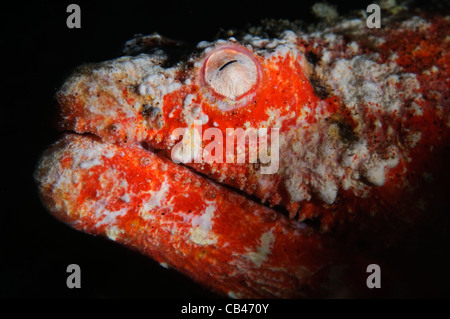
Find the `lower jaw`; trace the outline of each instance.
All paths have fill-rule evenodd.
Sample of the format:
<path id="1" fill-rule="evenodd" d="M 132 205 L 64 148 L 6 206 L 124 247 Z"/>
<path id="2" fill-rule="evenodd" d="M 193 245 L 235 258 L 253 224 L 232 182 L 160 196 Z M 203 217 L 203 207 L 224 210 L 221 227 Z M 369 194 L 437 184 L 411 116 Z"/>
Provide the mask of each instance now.
<path id="1" fill-rule="evenodd" d="M 373 264 L 382 265 L 383 279 L 393 284 L 383 290 L 383 296 L 395 293 L 398 281 L 405 282 L 404 262 L 393 266 L 405 256 L 411 256 L 421 252 L 411 251 L 394 256 L 409 240 L 397 239 L 422 227 L 418 224 L 396 229 L 361 229 L 358 218 L 342 227 L 345 231 L 321 233 L 315 220 L 300 222 L 288 219 L 283 213 L 264 206 L 226 187 L 217 184 L 183 167 L 138 146 L 121 146 L 104 143 L 90 136 L 68 134 L 53 146 L 43 157 L 35 174 L 44 203 L 55 217 L 81 231 L 106 237 L 150 257 L 163 265 L 177 270 L 197 282 L 222 295 L 240 298 L 358 297 L 372 296 L 381 293 L 366 287 L 367 266 Z M 392 246 L 387 248 L 386 241 Z"/>

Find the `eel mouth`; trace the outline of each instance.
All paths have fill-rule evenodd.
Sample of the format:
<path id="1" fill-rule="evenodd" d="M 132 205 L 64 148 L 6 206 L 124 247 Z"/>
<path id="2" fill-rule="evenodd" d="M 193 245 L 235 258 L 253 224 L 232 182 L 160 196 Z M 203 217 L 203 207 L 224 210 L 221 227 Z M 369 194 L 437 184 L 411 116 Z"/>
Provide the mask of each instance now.
<path id="1" fill-rule="evenodd" d="M 219 182 L 211 177 L 211 176 L 181 162 L 176 164 L 181 166 L 185 169 L 189 171 L 203 179 L 215 184 L 217 184 L 224 188 L 245 198 L 250 201 L 258 204 L 272 210 L 276 212 L 277 215 L 292 219 L 293 223 L 299 222 L 291 218 L 292 213 L 291 213 L 283 206 L 279 204 L 277 205 L 272 205 L 268 202 L 263 200 L 255 195 L 250 194 L 238 188 L 228 184 Z M 162 149 L 158 149 L 152 146 L 147 142 L 144 141 L 139 143 L 140 147 L 141 147 L 148 152 L 157 156 L 170 160 L 170 156 L 168 156 L 167 151 Z M 312 217 L 301 220 L 301 222 L 311 227 L 316 231 L 320 231 L 320 218 Z M 91 135 L 100 140 L 102 140 L 98 136 Z"/>
<path id="2" fill-rule="evenodd" d="M 329 266 L 329 259 L 337 253 L 328 248 L 322 236 L 304 223 L 289 222 L 282 212 L 271 209 L 227 186 L 223 186 L 182 165 L 177 165 L 145 144 L 124 146 L 105 142 L 96 135 L 65 132 L 62 138 L 45 152 L 35 173 L 43 202 L 55 217 L 76 229 L 95 235 L 101 235 L 149 255 L 165 267 L 174 268 L 219 293 L 233 297 L 298 297 L 306 293 L 299 287 L 308 286 L 310 280 Z M 198 267 L 205 267 L 207 275 L 198 272 Z M 321 290 L 319 286 L 313 285 L 312 290 Z M 317 254 L 317 250 L 324 251 L 323 255 Z M 250 281 L 243 286 L 242 280 Z M 302 254 L 294 253 L 301 250 Z"/>
<path id="3" fill-rule="evenodd" d="M 199 265 L 195 262 L 210 255 L 216 257 L 214 272 L 222 272 L 226 282 L 230 271 L 229 256 L 237 253 L 229 248 L 238 249 L 243 256 L 236 269 L 231 268 L 231 273 L 242 267 L 247 273 L 244 278 L 255 276 L 260 279 L 253 282 L 251 288 L 241 287 L 243 278 L 239 278 L 237 286 L 222 282 L 209 288 L 222 295 L 241 298 L 279 297 L 284 298 L 334 296 L 338 287 L 332 286 L 333 292 L 322 288 L 329 284 L 330 278 L 341 284 L 344 277 L 346 287 L 357 283 L 350 295 L 365 296 L 369 291 L 362 289 L 356 277 L 366 278 L 362 269 L 376 261 L 382 265 L 386 262 L 375 254 L 373 238 L 361 236 L 364 232 L 352 233 L 345 236 L 321 232 L 319 219 L 311 218 L 300 222 L 295 219 L 289 219 L 287 211 L 282 207 L 270 207 L 258 199 L 228 185 L 223 185 L 188 166 L 174 163 L 158 150 L 144 143 L 123 146 L 105 142 L 97 135 L 65 132 L 63 137 L 44 154 L 44 162 L 50 158 L 49 162 L 40 165 L 35 175 L 40 187 L 44 203 L 57 218 L 82 231 L 103 236 L 147 254 L 165 267 L 173 268 L 206 286 L 210 285 L 197 271 Z M 143 214 L 144 220 L 136 219 L 137 214 L 123 217 L 124 207 L 134 206 L 132 191 L 122 193 L 115 190 L 116 185 L 128 184 L 143 185 L 142 193 L 151 193 L 153 197 L 140 206 L 154 207 L 162 203 L 167 190 L 161 178 L 166 179 L 174 176 L 170 187 L 176 188 L 177 198 L 201 196 L 207 204 L 216 201 L 228 207 L 224 214 L 214 217 L 213 211 L 207 209 L 196 215 L 197 204 L 193 199 L 184 200 L 182 219 L 188 220 L 187 247 L 178 248 L 184 257 L 179 265 L 180 255 L 172 256 L 172 252 L 164 253 L 174 240 L 179 243 L 179 233 L 186 229 L 186 223 L 179 227 L 170 227 L 165 236 L 157 232 L 148 234 L 159 222 L 160 232 L 175 213 L 166 205 L 159 206 L 157 214 Z M 272 273 L 279 268 L 286 268 L 288 272 L 280 284 L 280 277 L 271 278 L 266 272 Z M 383 280 L 395 279 L 395 275 L 384 269 Z M 211 220 L 224 229 L 222 233 L 216 235 Z M 141 244 L 152 237 L 154 246 L 142 248 Z M 119 206 L 108 206 L 107 200 L 114 197 Z M 256 241 L 256 247 L 249 251 L 246 241 Z M 91 207 L 91 219 L 86 221 L 86 207 Z M 239 236 L 246 239 L 233 244 L 233 237 Z M 122 233 L 122 228 L 137 234 L 130 236 Z M 264 263 L 272 256 L 274 261 L 266 267 Z M 224 243 L 219 235 L 224 235 L 231 244 Z M 133 236 L 137 237 L 138 245 L 131 244 Z M 68 183 L 66 189 L 60 187 L 65 179 Z M 156 187 L 144 188 L 150 183 L 155 183 Z M 255 216 L 255 209 L 264 212 Z M 120 220 L 122 224 L 113 224 L 114 220 Z M 245 269 L 244 261 L 252 266 Z M 139 225 L 147 232 L 139 232 Z M 256 232 L 256 239 L 249 235 Z M 304 268 L 312 267 L 311 273 Z M 80 156 L 73 165 L 75 156 Z M 284 232 L 285 237 L 277 241 Z M 120 180 L 126 176 L 126 182 Z"/>

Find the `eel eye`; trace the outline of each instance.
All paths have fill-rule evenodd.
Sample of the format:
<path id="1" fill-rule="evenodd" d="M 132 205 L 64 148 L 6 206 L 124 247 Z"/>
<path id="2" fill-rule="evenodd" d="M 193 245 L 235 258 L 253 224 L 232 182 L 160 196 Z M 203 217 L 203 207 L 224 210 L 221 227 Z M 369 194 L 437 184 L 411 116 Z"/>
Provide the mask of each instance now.
<path id="1" fill-rule="evenodd" d="M 206 60 L 204 66 L 204 80 L 211 88 L 214 92 L 228 99 L 235 100 L 251 90 L 258 81 L 258 68 L 256 59 L 246 50 L 237 46 L 227 46 L 219 49 L 210 54 Z"/>

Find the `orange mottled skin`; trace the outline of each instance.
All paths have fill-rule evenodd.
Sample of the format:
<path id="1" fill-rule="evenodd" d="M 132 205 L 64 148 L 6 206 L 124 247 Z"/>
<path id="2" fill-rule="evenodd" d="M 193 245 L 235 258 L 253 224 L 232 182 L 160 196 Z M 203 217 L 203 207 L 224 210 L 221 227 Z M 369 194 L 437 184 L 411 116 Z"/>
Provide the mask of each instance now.
<path id="1" fill-rule="evenodd" d="M 80 159 L 73 155 L 73 149 L 90 148 L 102 143 L 83 136 L 68 135 L 55 145 L 61 151 L 41 168 L 41 174 L 45 175 L 57 166 L 57 173 L 70 172 L 70 181 L 63 186 L 43 181 L 41 187 L 48 198 L 47 204 L 52 204 L 52 213 L 58 218 L 85 232 L 106 236 L 111 223 L 103 222 L 96 211 L 95 204 L 109 198 L 104 210 L 114 212 L 125 209 L 126 213 L 117 218 L 115 223 L 121 230 L 114 239 L 192 277 L 197 281 L 224 295 L 231 291 L 240 296 L 251 298 L 262 297 L 298 297 L 305 296 L 300 287 L 305 287 L 314 295 L 323 295 L 326 291 L 320 287 L 327 281 L 315 272 L 332 266 L 330 262 L 336 258 L 337 250 L 310 227 L 305 226 L 301 228 L 289 223 L 288 219 L 225 188 L 198 176 L 185 168 L 148 152 L 137 146 L 104 146 L 112 155 L 100 155 L 103 164 L 87 168 L 80 168 Z M 204 245 L 190 239 L 193 227 L 191 220 L 202 215 L 209 205 L 215 206 L 212 230 L 215 240 L 214 244 Z M 261 235 L 269 231 L 277 239 L 270 254 L 261 266 L 257 266 L 248 256 L 249 252 L 259 246 Z M 165 179 L 178 181 L 171 184 L 166 197 L 160 205 L 143 216 L 140 210 L 148 198 L 145 194 L 162 189 Z M 126 202 L 122 199 L 125 193 L 136 194 Z M 120 172 L 115 179 L 107 180 L 103 177 Z M 258 283 L 241 286 L 243 282 L 251 282 L 256 279 Z M 116 186 L 126 180 L 126 187 Z M 64 196 L 50 195 L 63 192 Z"/>
<path id="2" fill-rule="evenodd" d="M 450 64 L 450 45 L 446 31 L 450 29 L 450 20 L 439 16 L 425 17 L 431 28 L 412 30 L 399 27 L 400 22 L 393 22 L 389 27 L 352 33 L 344 30 L 344 42 L 332 48 L 321 38 L 299 38 L 296 44 L 299 55 L 269 56 L 253 51 L 261 69 L 261 78 L 249 94 L 241 99 L 246 103 L 230 111 L 222 111 L 201 85 L 200 68 L 192 63 L 177 71 L 175 77 L 183 85 L 163 96 L 159 116 L 163 123 L 161 127 L 149 124 L 141 106 L 155 102 L 150 97 L 140 95 L 133 74 L 119 73 L 110 78 L 84 76 L 88 79 L 60 91 L 58 98 L 61 108 L 61 127 L 79 133 L 91 133 L 97 138 L 68 135 L 43 157 L 37 176 L 43 198 L 50 210 L 60 219 L 85 232 L 104 235 L 149 255 L 161 263 L 166 263 L 223 295 L 243 297 L 277 297 L 326 296 L 334 279 L 331 268 L 342 264 L 348 251 L 355 260 L 345 262 L 358 264 L 365 255 L 382 251 L 384 246 L 399 245 L 421 230 L 420 224 L 431 219 L 448 204 L 444 191 L 448 182 L 448 175 Z M 382 150 L 387 145 L 395 145 L 401 155 L 396 166 L 386 171 L 384 185 L 367 187 L 366 193 L 356 196 L 352 189 L 340 189 L 333 203 L 327 204 L 314 196 L 309 200 L 293 201 L 284 185 L 285 176 L 275 174 L 267 178 L 273 183 L 269 192 L 258 184 L 260 175 L 253 164 L 221 163 L 192 163 L 191 168 L 218 181 L 284 210 L 291 218 L 201 177 L 190 170 L 167 159 L 174 144 L 170 136 L 174 129 L 191 125 L 184 116 L 183 102 L 189 94 L 209 120 L 201 130 L 216 127 L 224 132 L 226 128 L 275 127 L 268 111 L 276 109 L 281 134 L 301 129 L 295 119 L 310 112 L 301 125 L 310 127 L 336 121 L 343 124 L 350 141 L 358 127 L 351 110 L 340 97 L 340 93 L 325 86 L 326 95 L 318 93 L 317 85 L 326 74 L 315 74 L 318 66 L 306 60 L 308 55 L 322 56 L 327 49 L 334 58 L 349 59 L 357 54 L 346 51 L 346 43 L 358 43 L 358 54 L 378 53 L 378 63 L 383 64 L 395 53 L 396 63 L 407 73 L 413 73 L 419 81 L 421 98 L 415 102 L 421 107 L 421 116 L 410 115 L 411 101 L 404 100 L 404 107 L 389 117 L 378 108 L 361 107 L 362 119 L 366 125 L 363 132 L 370 150 Z M 94 149 L 97 145 L 111 149 L 112 157 L 101 155 L 101 164 L 85 169 L 80 168 L 80 161 L 73 156 L 80 149 Z M 210 232 L 216 237 L 200 237 L 206 244 L 193 235 L 199 217 L 206 219 L 207 207 L 212 204 L 216 207 Z M 171 188 L 158 203 L 153 202 L 148 213 L 142 210 L 152 193 L 162 189 L 166 182 Z M 422 132 L 419 141 L 412 147 L 406 142 L 410 128 Z M 250 258 L 249 253 L 263 246 L 263 233 L 271 252 L 260 249 L 261 261 Z M 373 245 L 370 251 L 361 251 L 356 244 L 363 240 L 384 245 Z M 71 182 L 62 186 L 50 178 L 71 175 Z M 118 174 L 128 185 L 120 188 L 116 179 L 107 179 L 108 174 Z M 319 221 L 320 229 L 293 220 L 297 214 L 299 220 Z M 108 223 L 101 210 L 120 214 Z M 368 35 L 383 38 L 382 43 L 376 47 L 368 39 Z M 139 146 L 143 142 L 157 151 L 156 155 Z M 386 126 L 392 127 L 396 135 L 387 135 Z M 99 211 L 98 204 L 106 200 L 106 204 Z M 101 106 L 93 111 L 92 101 Z M 80 192 L 72 194 L 71 189 L 79 187 Z M 126 201 L 125 194 L 135 194 Z M 293 158 L 298 154 L 288 149 Z M 50 175 L 51 166 L 58 168 Z M 189 76 L 191 82 L 182 83 Z"/>

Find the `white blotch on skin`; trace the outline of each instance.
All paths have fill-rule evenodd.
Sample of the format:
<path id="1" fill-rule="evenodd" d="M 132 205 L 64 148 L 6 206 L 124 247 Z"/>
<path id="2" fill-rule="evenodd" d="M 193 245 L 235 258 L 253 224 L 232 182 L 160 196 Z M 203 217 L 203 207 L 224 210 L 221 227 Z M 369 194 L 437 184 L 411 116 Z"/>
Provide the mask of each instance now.
<path id="1" fill-rule="evenodd" d="M 161 207 L 166 200 L 166 197 L 169 191 L 170 186 L 166 177 L 159 190 L 157 191 L 151 191 L 150 194 L 150 199 L 145 202 L 140 210 L 142 218 L 147 219 L 151 219 L 151 212 L 153 209 Z"/>
<path id="2" fill-rule="evenodd" d="M 193 227 L 190 232 L 190 240 L 195 243 L 201 245 L 208 245 L 216 243 L 217 239 L 215 235 L 211 233 L 212 228 L 213 224 L 214 212 L 216 211 L 216 207 L 214 205 L 210 205 L 206 207 L 205 211 L 202 215 L 193 217 L 191 221 L 192 227 Z"/>
<path id="3" fill-rule="evenodd" d="M 247 255 L 256 267 L 260 267 L 266 260 L 268 255 L 271 253 L 271 249 L 275 240 L 275 238 L 273 234 L 273 230 L 271 230 L 261 235 L 260 240 L 260 244 L 256 249 L 256 251 L 252 251 L 247 254 Z"/>

